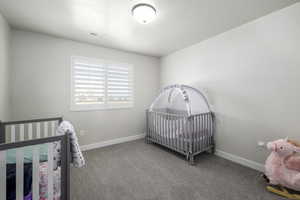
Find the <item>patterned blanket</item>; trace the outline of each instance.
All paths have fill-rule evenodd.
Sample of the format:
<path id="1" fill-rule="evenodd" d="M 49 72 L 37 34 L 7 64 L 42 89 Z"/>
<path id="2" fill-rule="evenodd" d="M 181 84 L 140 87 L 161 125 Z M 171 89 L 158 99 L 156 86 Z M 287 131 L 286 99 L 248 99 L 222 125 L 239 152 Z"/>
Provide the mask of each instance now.
<path id="1" fill-rule="evenodd" d="M 62 135 L 68 133 L 66 132 L 70 133 L 71 152 L 71 156 L 72 158 L 71 160 L 74 167 L 78 167 L 79 168 L 84 166 L 85 164 L 85 160 L 81 151 L 80 148 L 74 127 L 73 126 L 70 122 L 66 121 L 63 121 L 59 126 L 56 131 L 57 131 L 57 135 Z"/>

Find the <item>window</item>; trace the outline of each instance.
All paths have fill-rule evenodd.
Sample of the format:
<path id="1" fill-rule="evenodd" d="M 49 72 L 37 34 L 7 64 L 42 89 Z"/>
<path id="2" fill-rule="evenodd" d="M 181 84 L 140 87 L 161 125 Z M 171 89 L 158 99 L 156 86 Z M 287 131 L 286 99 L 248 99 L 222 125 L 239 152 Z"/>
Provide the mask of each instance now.
<path id="1" fill-rule="evenodd" d="M 133 87 L 133 67 L 128 64 L 117 63 L 110 61 L 78 57 L 72 57 L 71 72 L 71 111 L 92 110 L 102 109 L 121 108 L 127 108 L 132 107 L 134 102 Z"/>

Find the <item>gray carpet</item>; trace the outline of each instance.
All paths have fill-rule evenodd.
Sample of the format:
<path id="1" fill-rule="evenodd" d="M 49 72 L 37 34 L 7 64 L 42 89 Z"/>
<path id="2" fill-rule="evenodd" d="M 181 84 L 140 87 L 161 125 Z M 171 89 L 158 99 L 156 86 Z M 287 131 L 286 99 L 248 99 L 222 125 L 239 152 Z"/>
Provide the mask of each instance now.
<path id="1" fill-rule="evenodd" d="M 74 200 L 277 200 L 284 199 L 265 191 L 265 183 L 260 177 L 260 173 L 256 171 L 236 164 L 213 155 L 205 154 L 199 155 L 195 166 L 190 166 L 184 159 L 184 157 L 153 144 L 146 144 L 141 140 L 131 142 L 89 151 L 84 153 L 88 165 L 82 169 L 72 169 L 71 174 L 71 199 Z"/>

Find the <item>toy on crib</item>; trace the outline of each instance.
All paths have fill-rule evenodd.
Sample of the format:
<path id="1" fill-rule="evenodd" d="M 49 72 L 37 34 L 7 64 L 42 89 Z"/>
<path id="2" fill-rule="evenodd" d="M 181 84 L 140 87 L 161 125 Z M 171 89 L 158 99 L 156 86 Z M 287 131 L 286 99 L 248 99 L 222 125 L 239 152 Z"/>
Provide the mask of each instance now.
<path id="1" fill-rule="evenodd" d="M 266 161 L 265 166 L 265 174 L 268 179 L 270 184 L 271 185 L 266 188 L 270 191 L 288 198 L 300 200 L 300 156 L 296 153 L 300 153 L 300 146 L 297 142 L 286 139 L 280 139 L 275 141 L 267 143 L 267 148 L 272 151 Z"/>

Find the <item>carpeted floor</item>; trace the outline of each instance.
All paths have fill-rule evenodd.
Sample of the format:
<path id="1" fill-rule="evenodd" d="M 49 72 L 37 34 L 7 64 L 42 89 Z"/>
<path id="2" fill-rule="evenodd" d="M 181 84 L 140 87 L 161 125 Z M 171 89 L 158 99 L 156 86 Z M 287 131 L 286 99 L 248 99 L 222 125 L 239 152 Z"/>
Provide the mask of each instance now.
<path id="1" fill-rule="evenodd" d="M 277 200 L 284 199 L 266 192 L 264 182 L 260 177 L 260 173 L 254 170 L 244 167 L 210 154 L 199 155 L 195 166 L 190 166 L 184 159 L 184 157 L 153 144 L 145 144 L 143 140 L 139 140 L 90 151 L 84 153 L 88 165 L 82 169 L 72 169 L 71 176 L 71 199 L 74 200 Z"/>

